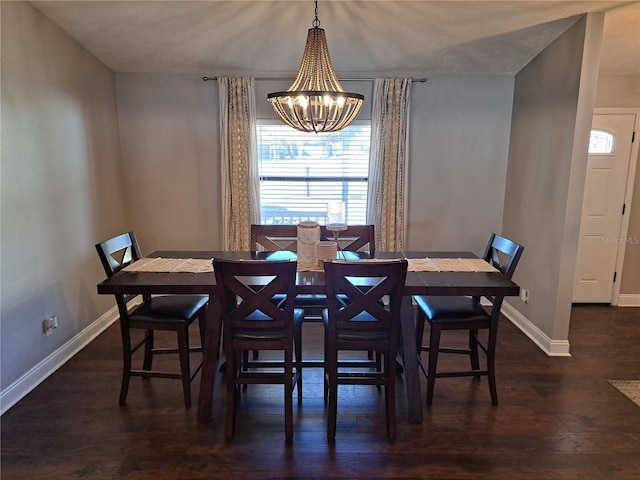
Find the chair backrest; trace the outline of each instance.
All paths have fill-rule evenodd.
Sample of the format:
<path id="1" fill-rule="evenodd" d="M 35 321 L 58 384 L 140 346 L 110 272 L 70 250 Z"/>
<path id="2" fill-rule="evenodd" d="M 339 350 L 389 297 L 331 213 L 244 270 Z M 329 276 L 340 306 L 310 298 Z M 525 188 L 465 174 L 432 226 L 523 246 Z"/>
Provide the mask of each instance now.
<path id="1" fill-rule="evenodd" d="M 295 295 L 296 269 L 298 263 L 289 261 L 266 261 L 262 260 L 238 261 L 214 259 L 214 269 L 220 302 L 223 321 L 230 328 L 229 333 L 236 329 L 263 329 L 268 328 L 279 329 L 292 328 L 292 323 Z M 279 294 L 285 294 L 287 298 L 277 304 L 271 301 L 274 296 Z M 257 319 L 266 321 L 257 323 Z"/>
<path id="2" fill-rule="evenodd" d="M 134 232 L 130 231 L 117 236 L 97 244 L 95 246 L 106 274 L 110 277 L 133 262 L 141 258 L 141 251 Z"/>
<path id="3" fill-rule="evenodd" d="M 286 250 L 289 251 L 297 251 L 297 225 L 271 225 L 251 224 L 251 236 L 250 245 L 253 250 L 276 251 Z"/>
<path id="4" fill-rule="evenodd" d="M 133 262 L 140 259 L 142 255 L 135 233 L 132 230 L 99 243 L 95 245 L 97 251 L 104 269 L 107 277 L 110 277 L 124 268 Z M 121 317 L 127 313 L 126 304 L 131 300 L 139 295 L 134 294 L 128 295 L 115 295 Z M 149 298 L 145 294 L 144 299 Z"/>
<path id="5" fill-rule="evenodd" d="M 251 224 L 251 248 L 255 250 L 274 251 L 286 250 L 291 251 L 297 251 L 297 225 L 267 225 Z M 342 250 L 350 251 L 367 250 L 375 254 L 375 232 L 374 225 L 355 225 L 353 226 L 348 226 L 348 229 L 339 233 L 339 243 Z M 321 240 L 333 240 L 334 236 L 333 232 L 328 230 L 326 226 L 320 226 L 320 234 Z"/>
<path id="6" fill-rule="evenodd" d="M 489 263 L 502 272 L 507 278 L 511 279 L 525 246 L 523 246 L 497 234 L 491 233 L 483 258 Z"/>
<path id="7" fill-rule="evenodd" d="M 339 232 L 339 237 L 338 237 L 341 249 L 347 251 L 357 251 L 364 250 L 375 254 L 375 229 L 374 225 L 349 225 L 347 230 Z M 321 232 L 321 240 L 334 240 L 334 235 L 333 231 L 329 231 L 326 226 L 320 226 Z"/>
<path id="8" fill-rule="evenodd" d="M 404 286 L 407 270 L 407 260 L 392 260 L 383 262 L 345 262 L 337 261 L 324 263 L 326 291 L 329 319 L 329 334 L 343 330 L 363 330 L 388 331 L 389 340 L 396 341 Z M 384 302 L 388 297 L 388 307 Z M 356 316 L 359 321 L 352 321 Z"/>
<path id="9" fill-rule="evenodd" d="M 495 233 L 491 233 L 483 258 L 510 279 L 512 277 L 516 267 L 525 247 Z M 496 322 L 505 296 L 485 296 L 492 304 L 491 311 Z M 474 298 L 479 301 L 479 296 Z"/>

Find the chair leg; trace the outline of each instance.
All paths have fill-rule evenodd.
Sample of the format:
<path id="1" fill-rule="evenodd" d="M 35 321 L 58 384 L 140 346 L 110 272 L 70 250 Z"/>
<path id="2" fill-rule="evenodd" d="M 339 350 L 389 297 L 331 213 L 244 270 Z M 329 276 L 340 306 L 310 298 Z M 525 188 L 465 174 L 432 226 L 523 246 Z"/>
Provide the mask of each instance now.
<path id="1" fill-rule="evenodd" d="M 495 373 L 495 355 L 497 336 L 497 329 L 495 326 L 489 330 L 489 338 L 487 348 L 487 363 L 488 379 L 492 405 L 498 405 L 497 387 Z"/>
<path id="2" fill-rule="evenodd" d="M 302 404 L 302 384 L 303 386 L 302 377 L 302 336 L 301 331 L 298 331 L 294 339 L 295 359 L 295 365 L 297 378 L 297 382 L 298 404 Z"/>
<path id="3" fill-rule="evenodd" d="M 293 353 L 289 347 L 284 353 L 284 360 L 285 366 L 284 370 L 285 376 L 284 380 L 285 412 L 285 437 L 287 442 L 291 442 L 293 438 L 293 402 L 292 398 L 293 392 Z"/>
<path id="4" fill-rule="evenodd" d="M 231 351 L 226 354 L 226 384 L 227 382 L 226 414 L 225 439 L 230 440 L 234 437 L 237 398 L 236 373 L 237 369 L 236 365 L 238 356 L 235 352 Z"/>
<path id="5" fill-rule="evenodd" d="M 121 322 L 121 331 L 123 355 L 123 362 L 122 379 L 119 400 L 119 405 L 125 405 L 130 381 L 130 374 L 132 366 L 131 340 L 128 325 L 123 325 Z"/>
<path id="6" fill-rule="evenodd" d="M 242 371 L 247 371 L 248 369 L 247 364 L 249 360 L 248 356 L 249 352 L 247 351 L 243 351 L 242 354 L 242 365 L 241 367 Z M 254 359 L 256 358 L 254 355 Z"/>
<path id="7" fill-rule="evenodd" d="M 419 356 L 422 349 L 422 345 L 424 332 L 425 318 L 424 314 L 420 308 L 417 309 L 415 331 L 416 329 L 416 350 Z"/>
<path id="8" fill-rule="evenodd" d="M 488 378 L 492 405 L 497 406 L 498 404 L 497 392 L 497 388 L 495 376 L 495 371 L 494 373 L 493 367 L 490 367 Z"/>
<path id="9" fill-rule="evenodd" d="M 337 392 L 338 388 L 337 381 L 337 353 L 335 350 L 329 352 L 325 359 L 327 375 L 326 373 L 327 388 L 328 410 L 327 438 L 330 443 L 331 442 L 335 441 L 337 417 Z"/>
<path id="10" fill-rule="evenodd" d="M 328 338 L 325 330 L 324 341 L 324 357 L 323 380 L 323 396 L 324 404 L 327 405 L 328 403 L 328 385 L 329 387 L 328 380 L 329 370 L 328 366 L 329 356 L 327 347 L 328 343 Z"/>
<path id="11" fill-rule="evenodd" d="M 430 334 L 429 357 L 427 377 L 427 394 L 426 403 L 429 408 L 432 405 L 438 357 L 441 332 L 441 326 L 435 322 L 430 325 Z"/>
<path id="12" fill-rule="evenodd" d="M 385 390 L 386 412 L 387 432 L 389 441 L 393 441 L 396 437 L 396 408 L 395 385 L 395 358 L 390 358 L 390 355 L 385 355 L 385 367 L 386 383 Z"/>
<path id="13" fill-rule="evenodd" d="M 131 362 L 129 356 L 129 361 L 125 361 L 123 367 L 122 379 L 119 400 L 119 405 L 125 405 L 127 396 L 130 379 Z"/>
<path id="14" fill-rule="evenodd" d="M 337 386 L 334 379 L 329 379 L 328 396 L 328 420 L 327 439 L 331 442 L 335 441 L 336 432 L 337 416 Z"/>
<path id="15" fill-rule="evenodd" d="M 191 406 L 191 378 L 189 351 L 188 326 L 185 324 L 184 328 L 178 329 L 177 332 L 177 336 L 182 382 L 184 401 L 185 408 L 189 409 Z"/>
<path id="16" fill-rule="evenodd" d="M 478 343 L 478 329 L 469 329 L 469 346 L 471 366 L 471 370 L 479 370 L 480 366 L 479 366 Z M 475 378 L 480 378 L 480 375 L 476 375 Z"/>
<path id="17" fill-rule="evenodd" d="M 199 334 L 200 341 L 200 345 L 204 348 L 205 343 L 206 321 L 207 316 L 208 306 L 205 306 L 200 312 L 198 316 Z"/>
<path id="18" fill-rule="evenodd" d="M 143 363 L 143 370 L 151 371 L 152 367 L 153 358 L 154 340 L 154 330 L 145 330 L 144 356 Z M 147 376 L 143 378 L 148 378 Z"/>

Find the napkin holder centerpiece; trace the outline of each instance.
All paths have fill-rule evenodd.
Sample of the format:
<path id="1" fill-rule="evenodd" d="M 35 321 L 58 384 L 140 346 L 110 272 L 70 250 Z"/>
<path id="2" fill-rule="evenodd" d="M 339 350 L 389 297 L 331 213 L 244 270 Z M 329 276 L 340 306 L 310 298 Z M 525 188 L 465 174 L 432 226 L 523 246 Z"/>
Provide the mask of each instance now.
<path id="1" fill-rule="evenodd" d="M 320 240 L 320 228 L 318 223 L 314 221 L 303 221 L 298 224 L 297 229 L 297 255 L 299 264 L 304 267 L 309 267 L 317 265 L 318 260 L 317 245 Z"/>

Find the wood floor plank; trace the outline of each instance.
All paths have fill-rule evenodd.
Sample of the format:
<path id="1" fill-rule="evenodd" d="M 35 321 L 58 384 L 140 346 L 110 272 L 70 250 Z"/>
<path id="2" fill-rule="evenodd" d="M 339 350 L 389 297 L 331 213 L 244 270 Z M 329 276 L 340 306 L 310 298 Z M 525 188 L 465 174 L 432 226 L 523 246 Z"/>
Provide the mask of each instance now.
<path id="1" fill-rule="evenodd" d="M 371 386 L 339 388 L 337 435 L 335 445 L 326 443 L 326 419 L 321 370 L 304 370 L 303 405 L 294 404 L 294 439 L 292 445 L 285 444 L 282 386 L 251 385 L 241 398 L 235 439 L 227 443 L 224 438 L 224 384 L 216 391 L 212 423 L 198 424 L 195 408 L 184 410 L 179 382 L 164 379 L 132 380 L 126 407 L 118 406 L 121 366 L 118 326 L 111 327 L 1 417 L 1 475 L 2 480 L 43 479 L 256 479 L 452 479 L 463 480 L 640 479 L 640 408 L 606 382 L 610 379 L 640 379 L 637 343 L 640 335 L 639 309 L 602 306 L 575 306 L 572 311 L 570 338 L 572 357 L 549 358 L 505 318 L 500 325 L 497 359 L 499 406 L 491 406 L 487 383 L 470 378 L 438 379 L 432 408 L 426 409 L 423 424 L 409 424 L 403 384 L 397 386 L 398 433 L 395 443 L 387 442 L 384 418 L 384 394 Z M 318 357 L 322 350 L 322 324 L 304 326 L 305 355 Z M 191 388 L 197 395 L 198 377 Z M 453 342 L 464 343 L 464 335 Z"/>

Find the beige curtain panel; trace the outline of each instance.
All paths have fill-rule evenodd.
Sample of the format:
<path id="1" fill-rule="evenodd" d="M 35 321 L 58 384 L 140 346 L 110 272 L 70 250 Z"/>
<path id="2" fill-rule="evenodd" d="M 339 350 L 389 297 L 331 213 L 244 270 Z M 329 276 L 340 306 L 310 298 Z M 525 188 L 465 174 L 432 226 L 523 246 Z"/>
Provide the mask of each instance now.
<path id="1" fill-rule="evenodd" d="M 368 206 L 368 222 L 376 225 L 376 249 L 380 251 L 401 251 L 405 249 L 408 198 L 407 185 L 408 141 L 411 79 L 375 79 L 372 103 L 372 117 Z"/>
<path id="2" fill-rule="evenodd" d="M 220 136 L 222 197 L 223 247 L 226 250 L 250 250 L 250 223 L 259 223 L 260 214 L 259 197 L 259 180 L 257 154 L 255 99 L 255 83 L 253 78 L 238 78 L 218 77 L 221 132 Z"/>

